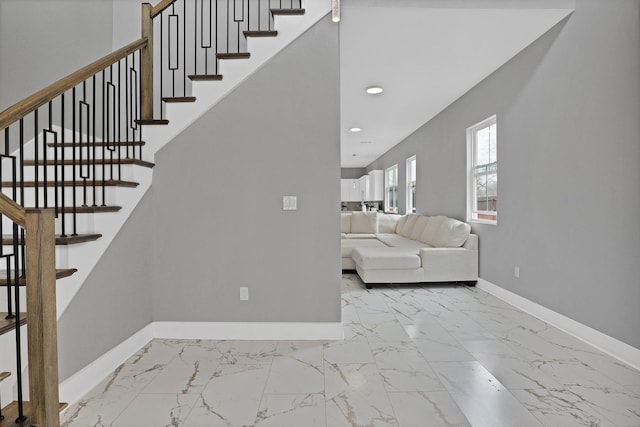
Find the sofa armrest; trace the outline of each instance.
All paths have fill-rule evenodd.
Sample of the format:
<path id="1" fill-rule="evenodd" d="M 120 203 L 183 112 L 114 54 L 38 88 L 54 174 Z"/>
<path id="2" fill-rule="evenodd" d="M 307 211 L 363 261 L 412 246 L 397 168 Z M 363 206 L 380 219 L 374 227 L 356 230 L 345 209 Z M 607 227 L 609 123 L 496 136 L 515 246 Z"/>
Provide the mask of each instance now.
<path id="1" fill-rule="evenodd" d="M 424 271 L 426 281 L 466 281 L 477 280 L 478 276 L 478 251 L 462 248 L 422 248 L 419 253 L 422 267 Z"/>

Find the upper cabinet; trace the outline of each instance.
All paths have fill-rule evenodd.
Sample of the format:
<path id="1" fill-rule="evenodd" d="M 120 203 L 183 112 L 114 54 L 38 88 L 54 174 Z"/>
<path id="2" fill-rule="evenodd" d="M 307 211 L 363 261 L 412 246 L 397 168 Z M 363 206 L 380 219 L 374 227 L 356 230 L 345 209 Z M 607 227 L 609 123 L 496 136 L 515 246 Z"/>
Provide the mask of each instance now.
<path id="1" fill-rule="evenodd" d="M 341 179 L 341 201 L 346 202 L 361 202 L 360 186 L 359 179 Z"/>
<path id="2" fill-rule="evenodd" d="M 373 199 L 370 199 L 370 179 L 369 175 L 365 175 L 360 178 L 359 179 L 360 201 L 369 201 Z"/>
<path id="3" fill-rule="evenodd" d="M 369 195 L 368 201 L 384 201 L 384 170 L 373 170 L 368 173 L 369 191 L 368 193 Z"/>

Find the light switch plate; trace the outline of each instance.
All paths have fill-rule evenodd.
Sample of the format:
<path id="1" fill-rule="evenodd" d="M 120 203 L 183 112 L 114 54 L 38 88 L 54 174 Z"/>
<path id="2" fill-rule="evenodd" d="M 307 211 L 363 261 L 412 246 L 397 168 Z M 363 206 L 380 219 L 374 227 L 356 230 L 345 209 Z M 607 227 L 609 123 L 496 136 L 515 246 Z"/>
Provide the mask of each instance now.
<path id="1" fill-rule="evenodd" d="M 297 210 L 297 196 L 283 196 L 283 210 Z"/>

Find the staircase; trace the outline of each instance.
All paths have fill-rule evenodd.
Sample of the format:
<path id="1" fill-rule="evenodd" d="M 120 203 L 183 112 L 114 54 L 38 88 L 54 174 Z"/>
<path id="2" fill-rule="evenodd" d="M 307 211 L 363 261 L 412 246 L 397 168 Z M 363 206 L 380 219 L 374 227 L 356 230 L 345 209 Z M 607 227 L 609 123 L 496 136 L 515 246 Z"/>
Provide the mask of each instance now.
<path id="1" fill-rule="evenodd" d="M 83 68 L 0 113 L 0 172 L 2 192 L 0 207 L 2 250 L 0 254 L 0 289 L 0 396 L 5 399 L 16 386 L 16 401 L 2 408 L 0 425 L 35 425 L 55 427 L 59 425 L 57 412 L 65 406 L 58 403 L 57 357 L 55 324 L 128 217 L 151 185 L 154 154 L 273 56 L 329 11 L 329 4 L 303 6 L 298 0 L 248 0 L 215 1 L 216 10 L 199 0 L 163 0 L 157 5 L 142 4 L 142 38 Z M 22 376 L 26 366 L 21 350 L 21 325 L 29 325 L 29 383 L 32 405 L 22 397 Z M 205 30 L 220 25 L 219 12 L 226 27 L 227 43 L 207 39 Z M 3 366 L 8 348 L 15 348 L 16 366 Z M 195 21 L 194 36 L 187 35 L 188 20 Z M 160 57 L 154 57 L 154 44 L 160 44 Z M 186 47 L 190 37 L 196 41 L 195 47 Z M 226 5 L 227 19 L 219 7 Z"/>

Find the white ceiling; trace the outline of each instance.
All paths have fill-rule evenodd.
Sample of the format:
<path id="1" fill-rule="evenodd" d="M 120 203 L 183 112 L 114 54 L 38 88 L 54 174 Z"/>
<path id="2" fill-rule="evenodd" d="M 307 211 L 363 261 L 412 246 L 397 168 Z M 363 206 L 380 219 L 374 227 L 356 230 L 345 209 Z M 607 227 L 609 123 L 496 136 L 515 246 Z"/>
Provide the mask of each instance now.
<path id="1" fill-rule="evenodd" d="M 416 130 L 485 78 L 573 11 L 573 0 L 343 0 L 340 27 L 341 91 L 341 167 L 352 168 L 365 167 Z M 384 88 L 384 94 L 372 96 L 365 93 L 365 87 L 378 84 Z M 363 130 L 357 134 L 348 130 L 352 127 L 359 127 Z"/>

